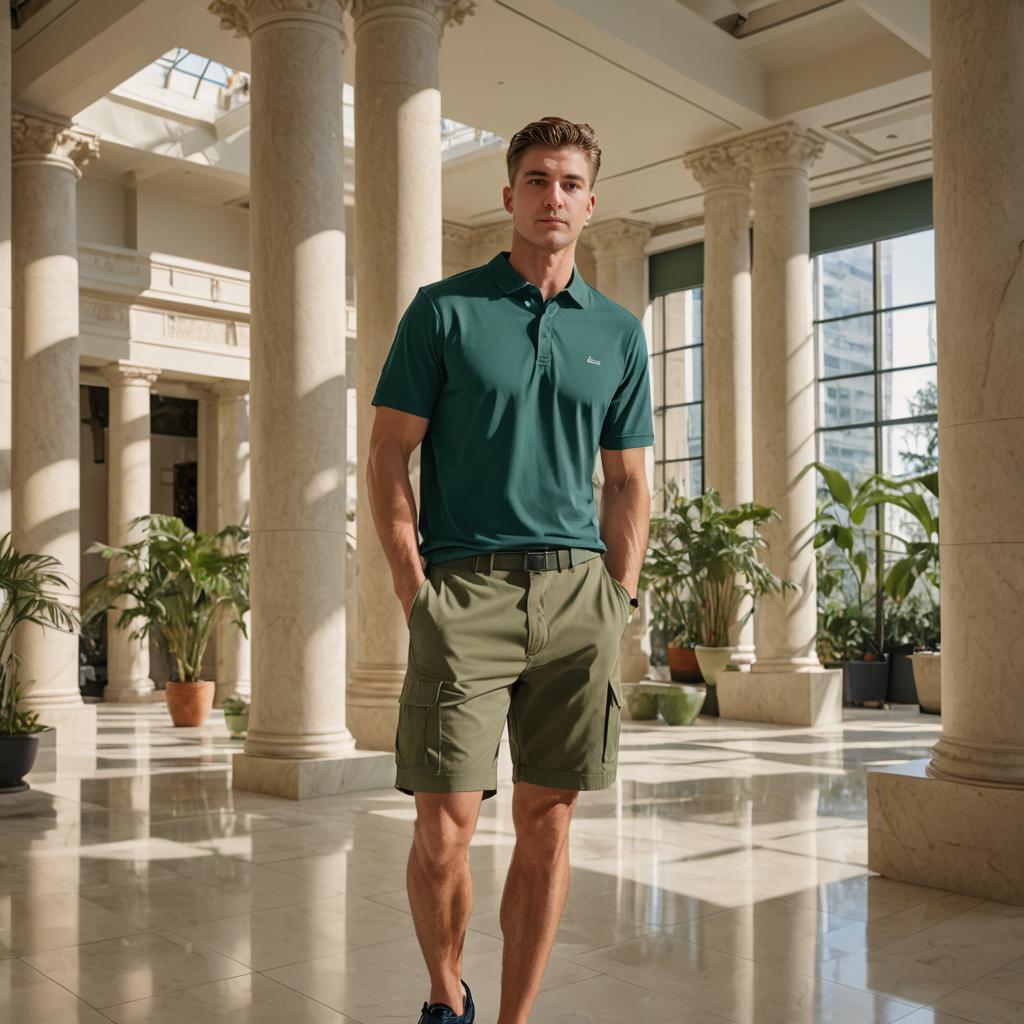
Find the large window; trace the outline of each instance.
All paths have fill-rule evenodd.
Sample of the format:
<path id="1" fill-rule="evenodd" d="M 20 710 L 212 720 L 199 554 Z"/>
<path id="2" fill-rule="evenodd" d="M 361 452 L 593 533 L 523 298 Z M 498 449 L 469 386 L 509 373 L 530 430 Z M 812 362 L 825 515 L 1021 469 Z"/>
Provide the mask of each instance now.
<path id="1" fill-rule="evenodd" d="M 936 467 L 936 322 L 935 317 L 933 231 L 925 231 L 818 256 L 815 261 L 819 457 L 857 482 L 877 471 L 892 476 L 902 476 Z"/>
<path id="2" fill-rule="evenodd" d="M 817 458 L 842 472 L 855 487 L 874 472 L 898 479 L 938 468 L 934 231 L 927 230 L 822 254 L 814 258 L 817 386 Z M 885 529 L 913 538 L 916 524 L 899 509 L 886 508 Z M 884 526 L 879 513 L 875 528 Z"/>
<path id="3" fill-rule="evenodd" d="M 652 300 L 653 330 L 650 373 L 653 396 L 655 439 L 654 464 L 654 486 L 658 491 L 672 478 L 678 482 L 681 493 L 694 498 L 702 492 L 704 484 L 703 455 L 703 388 L 702 289 L 698 287 L 660 295 Z"/>

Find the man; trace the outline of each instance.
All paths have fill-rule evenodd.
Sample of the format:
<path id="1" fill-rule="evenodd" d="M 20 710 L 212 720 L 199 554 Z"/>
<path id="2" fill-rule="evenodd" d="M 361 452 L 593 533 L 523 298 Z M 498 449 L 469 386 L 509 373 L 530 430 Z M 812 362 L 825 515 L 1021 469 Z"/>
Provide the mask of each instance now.
<path id="1" fill-rule="evenodd" d="M 509 185 L 503 188 L 504 208 L 512 215 L 513 243 L 485 265 L 421 288 L 402 318 L 376 390 L 367 482 L 376 526 L 411 633 L 396 739 L 396 788 L 415 797 L 417 815 L 407 875 L 411 911 L 432 985 L 419 1024 L 471 1024 L 475 1013 L 471 991 L 460 976 L 463 942 L 473 903 L 468 851 L 483 799 L 495 795 L 497 748 L 507 719 L 514 770 L 512 813 L 517 837 L 499 912 L 504 940 L 499 1024 L 525 1024 L 541 982 L 569 889 L 568 831 L 578 792 L 610 786 L 616 778 L 620 705 L 618 647 L 628 621 L 647 544 L 650 500 L 643 447 L 654 444 L 646 348 L 640 321 L 584 283 L 574 267 L 575 243 L 594 210 L 600 151 L 591 126 L 549 116 L 516 132 L 507 151 Z M 421 442 L 420 546 L 408 461 Z M 592 474 L 599 445 L 605 478 L 600 529 L 595 512 Z"/>

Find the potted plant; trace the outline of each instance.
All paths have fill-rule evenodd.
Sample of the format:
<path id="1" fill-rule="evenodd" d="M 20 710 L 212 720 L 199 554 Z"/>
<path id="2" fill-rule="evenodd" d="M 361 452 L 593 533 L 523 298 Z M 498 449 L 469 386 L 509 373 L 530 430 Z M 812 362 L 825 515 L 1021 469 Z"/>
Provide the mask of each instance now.
<path id="1" fill-rule="evenodd" d="M 21 553 L 12 546 L 10 532 L 0 537 L 0 793 L 19 792 L 29 788 L 22 778 L 32 769 L 38 750 L 38 733 L 48 728 L 38 722 L 38 713 L 20 708 L 21 695 L 18 683 L 19 659 L 11 648 L 15 628 L 22 623 L 33 623 L 74 633 L 77 625 L 75 612 L 46 591 L 48 587 L 68 588 L 68 577 L 57 569 L 60 563 L 51 556 Z"/>
<path id="2" fill-rule="evenodd" d="M 223 707 L 225 722 L 232 738 L 244 738 L 247 731 L 250 704 L 242 698 L 230 697 L 224 700 Z"/>
<path id="3" fill-rule="evenodd" d="M 233 614 L 233 621 L 247 636 L 244 616 L 249 607 L 248 530 L 230 524 L 215 535 L 191 531 L 179 517 L 163 515 L 143 515 L 129 525 L 143 524 L 145 532 L 141 539 L 120 549 L 96 542 L 86 551 L 119 561 L 117 570 L 91 583 L 83 596 L 83 622 L 102 615 L 122 597 L 129 597 L 116 622 L 117 628 L 131 628 L 131 638 L 140 639 L 152 635 L 172 664 L 175 677 L 167 682 L 166 701 L 175 726 L 198 726 L 205 721 L 212 706 L 216 683 L 201 678 L 203 657 L 215 626 L 223 614 Z"/>
<path id="4" fill-rule="evenodd" d="M 939 700 L 937 676 L 924 684 L 928 694 L 922 702 L 917 691 L 915 669 L 917 665 L 938 665 L 938 658 L 933 662 L 911 659 L 915 651 L 937 650 L 941 636 L 939 593 L 939 516 L 933 513 L 927 495 L 938 500 L 938 472 L 933 471 L 902 480 L 884 480 L 884 485 L 892 492 L 887 504 L 901 509 L 910 517 L 909 530 L 911 537 L 887 531 L 886 535 L 896 539 L 904 548 L 886 574 L 883 585 L 891 609 L 887 617 L 886 634 L 892 661 L 889 690 L 889 700 L 927 704 L 926 710 L 938 712 Z M 936 692 L 932 693 L 928 683 L 932 683 Z"/>
<path id="5" fill-rule="evenodd" d="M 704 713 L 718 714 L 716 673 L 725 667 L 736 648 L 729 646 L 730 625 L 742 626 L 753 613 L 753 605 L 737 619 L 738 606 L 745 596 L 754 600 L 766 593 L 796 589 L 794 582 L 777 578 L 760 559 L 760 549 L 768 545 L 755 528 L 779 515 L 771 508 L 747 502 L 734 508 L 723 508 L 717 491 L 712 487 L 693 499 L 680 494 L 674 479 L 664 487 L 664 514 L 654 518 L 648 554 L 641 576 L 641 585 L 649 586 L 658 601 L 673 601 L 687 637 L 696 636 L 695 652 L 707 690 Z"/>

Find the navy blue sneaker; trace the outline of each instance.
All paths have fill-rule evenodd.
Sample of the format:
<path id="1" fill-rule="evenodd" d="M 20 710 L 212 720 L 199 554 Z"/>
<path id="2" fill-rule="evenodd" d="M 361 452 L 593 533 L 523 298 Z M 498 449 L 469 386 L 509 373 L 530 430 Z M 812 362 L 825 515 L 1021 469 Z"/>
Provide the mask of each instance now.
<path id="1" fill-rule="evenodd" d="M 475 1017 L 475 1009 L 471 992 L 468 985 L 463 979 L 462 984 L 465 990 L 464 1011 L 461 1015 L 455 1013 L 448 1005 L 443 1003 L 423 1004 L 422 1014 L 418 1024 L 473 1024 Z"/>

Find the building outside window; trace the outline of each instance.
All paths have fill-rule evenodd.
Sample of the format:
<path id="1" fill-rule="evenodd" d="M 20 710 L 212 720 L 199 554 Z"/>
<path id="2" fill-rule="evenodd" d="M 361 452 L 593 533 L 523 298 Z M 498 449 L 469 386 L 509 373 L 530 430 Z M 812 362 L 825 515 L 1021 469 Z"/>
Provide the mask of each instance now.
<path id="1" fill-rule="evenodd" d="M 841 471 L 855 488 L 874 472 L 893 478 L 906 477 L 938 468 L 934 231 L 926 230 L 821 254 L 814 258 L 817 401 L 817 459 Z M 924 539 L 915 521 L 900 509 L 885 507 L 885 529 L 912 539 Z M 892 562 L 901 546 L 890 540 L 885 562 Z M 883 528 L 882 508 L 877 510 L 875 529 Z M 877 571 L 877 548 L 872 544 L 872 568 Z M 928 496 L 933 512 L 937 513 L 937 500 Z M 819 493 L 825 489 L 819 478 Z"/>
<path id="2" fill-rule="evenodd" d="M 704 488 L 703 441 L 703 373 L 702 288 L 694 287 L 657 296 L 652 301 L 653 330 L 650 370 L 654 415 L 655 442 L 654 459 L 654 486 L 657 493 L 670 480 L 676 480 L 682 494 L 692 497 L 699 495 Z"/>

